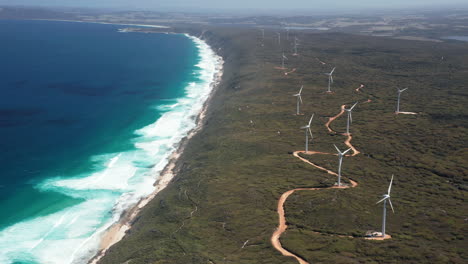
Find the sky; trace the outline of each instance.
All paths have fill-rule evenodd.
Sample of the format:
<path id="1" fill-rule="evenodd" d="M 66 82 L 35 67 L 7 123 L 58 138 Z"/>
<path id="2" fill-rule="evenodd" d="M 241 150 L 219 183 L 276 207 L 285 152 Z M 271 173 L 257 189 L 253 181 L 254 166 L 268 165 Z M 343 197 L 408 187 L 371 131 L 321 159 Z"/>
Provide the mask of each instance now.
<path id="1" fill-rule="evenodd" d="M 182 11 L 195 10 L 246 10 L 257 9 L 258 11 L 267 10 L 285 10 L 290 9 L 305 10 L 319 10 L 374 9 L 386 9 L 390 8 L 395 9 L 421 7 L 426 8 L 432 6 L 467 6 L 467 0 L 361 0 L 0 0 L 0 5 L 50 6 L 61 7 L 109 8 L 117 9 L 148 10 Z"/>

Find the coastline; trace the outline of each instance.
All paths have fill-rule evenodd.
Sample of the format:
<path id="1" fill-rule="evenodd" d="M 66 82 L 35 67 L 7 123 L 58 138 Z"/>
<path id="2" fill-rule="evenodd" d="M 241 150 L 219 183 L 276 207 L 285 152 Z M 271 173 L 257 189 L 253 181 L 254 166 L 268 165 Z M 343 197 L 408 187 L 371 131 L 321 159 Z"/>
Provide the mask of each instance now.
<path id="1" fill-rule="evenodd" d="M 155 188 L 153 192 L 148 196 L 142 199 L 135 205 L 128 209 L 121 215 L 120 220 L 110 226 L 101 236 L 98 251 L 87 263 L 95 264 L 106 255 L 107 250 L 112 246 L 124 238 L 125 234 L 132 226 L 133 221 L 139 213 L 160 191 L 164 190 L 176 175 L 176 164 L 190 139 L 203 128 L 203 122 L 206 116 L 206 112 L 210 102 L 220 83 L 223 73 L 223 66 L 224 62 L 222 57 L 216 53 L 213 47 L 209 46 L 207 42 L 197 37 L 186 34 L 185 35 L 195 41 L 200 41 L 209 47 L 216 57 L 216 71 L 210 84 L 210 90 L 208 96 L 203 104 L 201 111 L 196 116 L 195 123 L 195 127 L 180 141 L 176 150 L 171 153 L 169 157 L 168 162 L 153 185 Z"/>

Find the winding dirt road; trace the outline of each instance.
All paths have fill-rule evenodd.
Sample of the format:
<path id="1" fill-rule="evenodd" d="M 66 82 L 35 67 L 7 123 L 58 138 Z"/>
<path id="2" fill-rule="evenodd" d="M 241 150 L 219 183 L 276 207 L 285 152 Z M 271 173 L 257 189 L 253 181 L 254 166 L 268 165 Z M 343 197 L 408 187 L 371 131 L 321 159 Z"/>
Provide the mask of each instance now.
<path id="1" fill-rule="evenodd" d="M 290 195 L 297 191 L 315 191 L 329 189 L 341 189 L 352 188 L 356 187 L 358 183 L 348 178 L 351 184 L 352 185 L 335 186 L 319 188 L 298 188 L 290 190 L 282 194 L 278 202 L 277 210 L 279 218 L 279 224 L 277 228 L 273 234 L 271 238 L 271 242 L 275 249 L 279 251 L 283 256 L 293 257 L 301 264 L 310 264 L 300 257 L 282 247 L 280 240 L 281 235 L 286 231 L 287 227 L 285 215 L 284 204 Z M 334 172 L 323 167 L 313 163 L 299 155 L 302 153 L 310 155 L 337 155 L 323 152 L 311 151 L 306 152 L 304 151 L 296 151 L 292 154 L 302 161 L 316 168 L 324 171 L 332 175 L 337 176 L 337 173 Z M 347 156 L 354 156 L 360 153 L 351 143 L 352 138 L 351 134 L 342 134 L 348 137 L 347 138 L 344 143 L 353 150 L 353 154 Z M 340 113 L 333 117 L 329 118 L 329 121 L 325 125 L 330 133 L 337 133 L 330 128 L 330 124 L 337 118 L 343 114 L 344 112 L 345 105 L 342 105 Z"/>

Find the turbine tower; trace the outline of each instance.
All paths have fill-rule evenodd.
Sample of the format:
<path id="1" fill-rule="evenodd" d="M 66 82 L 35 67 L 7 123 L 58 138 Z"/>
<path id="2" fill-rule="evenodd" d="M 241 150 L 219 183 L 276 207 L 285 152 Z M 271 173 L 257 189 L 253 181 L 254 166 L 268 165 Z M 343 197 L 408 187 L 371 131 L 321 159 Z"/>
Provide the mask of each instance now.
<path id="1" fill-rule="evenodd" d="M 352 111 L 354 107 L 359 103 L 357 101 L 353 106 L 348 109 L 345 108 L 344 110 L 347 111 L 348 115 L 347 121 L 347 125 L 346 134 L 348 134 L 349 136 L 350 132 L 349 131 L 350 123 L 352 123 Z"/>
<path id="2" fill-rule="evenodd" d="M 293 96 L 297 97 L 297 108 L 296 115 L 299 115 L 300 113 L 300 105 L 302 102 L 301 94 L 303 87 L 303 85 L 302 85 L 299 92 L 298 93 L 293 95 Z"/>
<path id="3" fill-rule="evenodd" d="M 285 69 L 284 65 L 284 61 L 289 59 L 284 55 L 284 51 L 282 54 L 282 68 Z"/>
<path id="4" fill-rule="evenodd" d="M 281 33 L 279 32 L 277 32 L 278 38 L 278 42 L 280 46 L 281 44 Z"/>
<path id="5" fill-rule="evenodd" d="M 310 128 L 312 120 L 313 120 L 314 115 L 313 113 L 309 121 L 309 123 L 305 126 L 301 127 L 301 129 L 305 129 L 305 151 L 307 154 L 308 150 L 308 145 L 309 141 L 308 136 L 310 132 L 311 139 L 313 139 L 313 135 L 311 130 Z"/>
<path id="6" fill-rule="evenodd" d="M 332 75 L 334 71 L 336 68 L 335 66 L 330 73 L 325 73 L 325 76 L 326 74 L 329 78 L 327 79 L 329 79 L 328 84 L 328 91 L 326 91 L 330 93 L 331 91 L 331 83 L 333 83 L 333 77 Z"/>
<path id="7" fill-rule="evenodd" d="M 387 199 L 389 203 L 393 212 L 394 212 L 393 206 L 390 199 L 390 195 L 393 179 L 393 174 L 388 189 L 388 193 L 383 195 L 383 199 L 382 199 L 375 204 L 377 204 L 381 202 L 383 202 L 383 210 L 382 229 L 382 237 L 385 238 L 386 219 L 386 205 Z"/>
<path id="8" fill-rule="evenodd" d="M 351 150 L 351 148 L 343 152 L 342 153 L 336 145 L 334 145 L 338 153 L 339 162 L 338 171 L 338 185 L 340 188 L 341 184 L 341 171 L 342 161 L 345 154 Z"/>
<path id="9" fill-rule="evenodd" d="M 399 111 L 400 109 L 400 97 L 401 93 L 408 89 L 408 88 L 401 89 L 401 90 L 397 88 L 397 94 L 398 92 L 397 99 L 397 104 L 396 113 L 397 113 L 401 112 Z"/>

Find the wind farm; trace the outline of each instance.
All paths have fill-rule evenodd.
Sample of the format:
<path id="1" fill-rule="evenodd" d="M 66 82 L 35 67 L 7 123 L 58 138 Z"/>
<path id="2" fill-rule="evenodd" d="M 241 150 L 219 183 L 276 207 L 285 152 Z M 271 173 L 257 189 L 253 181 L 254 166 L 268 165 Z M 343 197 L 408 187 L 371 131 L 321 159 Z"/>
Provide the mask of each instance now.
<path id="1" fill-rule="evenodd" d="M 265 28 L 264 37 L 258 30 L 230 32 L 222 28 L 210 28 L 210 43 L 216 47 L 229 38 L 230 46 L 219 46 L 227 62 L 223 80 L 207 112 L 207 125 L 185 148 L 174 185 L 170 185 L 145 209 L 127 238 L 113 248 L 103 263 L 114 263 L 118 260 L 143 260 L 131 250 L 151 248 L 143 256 L 148 259 L 169 259 L 174 262 L 215 263 L 344 263 L 405 261 L 409 263 L 423 263 L 428 257 L 442 263 L 446 259 L 461 263 L 464 258 L 463 246 L 464 217 L 460 210 L 463 206 L 462 176 L 449 168 L 459 162 L 460 148 L 450 155 L 451 147 L 457 146 L 466 131 L 462 125 L 454 126 L 452 120 L 465 124 L 458 116 L 463 116 L 462 97 L 449 96 L 447 92 L 437 88 L 438 81 L 431 78 L 412 81 L 411 76 L 433 73 L 435 66 L 441 79 L 452 75 L 461 83 L 465 76 L 452 74 L 448 61 L 433 61 L 433 46 L 427 43 L 385 39 L 344 34 L 300 34 L 300 56 L 292 56 L 296 31 L 290 29 L 289 40 L 280 40 L 277 29 Z M 386 207 L 385 232 L 392 238 L 379 241 L 378 235 L 366 240 L 366 231 L 381 230 L 383 202 L 375 204 L 388 186 L 390 174 L 396 175 L 390 192 L 397 206 L 395 215 Z M 401 98 L 402 109 L 416 111 L 419 115 L 395 115 L 395 83 L 409 83 L 412 91 Z M 465 69 L 468 65 L 446 54 L 463 54 L 464 46 L 455 45 L 439 49 L 451 63 Z M 298 70 L 285 74 L 278 74 L 276 68 L 283 53 L 288 58 L 287 66 Z M 432 96 L 444 97 L 453 107 L 449 110 L 442 110 Z M 327 76 L 333 96 L 325 92 L 324 72 Z M 438 128 L 428 133 L 425 128 L 435 122 Z M 339 80 L 332 82 L 335 68 L 339 69 Z M 342 167 L 334 143 L 343 154 Z M 460 87 L 452 85 L 452 92 L 464 93 Z M 433 140 L 440 137 L 448 138 L 445 144 Z M 434 151 L 424 152 L 428 141 Z M 436 151 L 446 153 L 446 157 L 435 155 Z M 356 116 L 352 123 L 351 110 Z M 387 251 L 389 247 L 399 250 Z"/>

